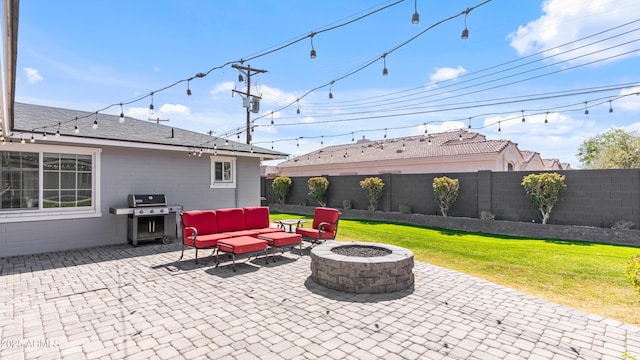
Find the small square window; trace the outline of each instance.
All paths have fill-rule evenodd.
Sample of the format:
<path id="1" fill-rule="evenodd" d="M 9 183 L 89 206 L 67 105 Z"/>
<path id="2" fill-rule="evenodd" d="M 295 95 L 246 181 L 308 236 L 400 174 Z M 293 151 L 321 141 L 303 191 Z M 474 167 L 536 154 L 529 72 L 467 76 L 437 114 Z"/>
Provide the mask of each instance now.
<path id="1" fill-rule="evenodd" d="M 211 188 L 235 188 L 236 184 L 235 163 L 235 158 L 226 157 L 222 157 L 213 156 L 211 159 Z"/>

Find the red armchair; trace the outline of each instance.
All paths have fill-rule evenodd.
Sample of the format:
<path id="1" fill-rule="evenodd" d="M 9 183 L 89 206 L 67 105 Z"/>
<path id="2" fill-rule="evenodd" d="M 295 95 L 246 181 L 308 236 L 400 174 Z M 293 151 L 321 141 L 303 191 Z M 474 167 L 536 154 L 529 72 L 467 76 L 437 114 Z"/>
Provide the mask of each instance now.
<path id="1" fill-rule="evenodd" d="M 341 213 L 336 209 L 321 207 L 315 208 L 313 222 L 311 228 L 306 228 L 300 227 L 296 228 L 296 233 L 302 235 L 303 240 L 311 242 L 321 242 L 327 240 L 331 240 L 335 239 L 337 233 L 339 218 Z"/>

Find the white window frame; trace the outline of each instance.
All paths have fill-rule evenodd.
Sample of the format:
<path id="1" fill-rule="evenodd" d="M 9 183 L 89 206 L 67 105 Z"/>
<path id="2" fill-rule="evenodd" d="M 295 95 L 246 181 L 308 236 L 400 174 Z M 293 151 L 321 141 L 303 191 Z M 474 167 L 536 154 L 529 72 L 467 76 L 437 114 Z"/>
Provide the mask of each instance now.
<path id="1" fill-rule="evenodd" d="M 211 156 L 211 177 L 210 188 L 236 188 L 236 181 L 237 177 L 236 170 L 236 157 L 215 156 Z M 216 180 L 215 175 L 216 163 L 229 163 L 231 168 L 231 179 L 227 180 Z"/>
<path id="2" fill-rule="evenodd" d="M 27 152 L 39 153 L 39 207 L 35 209 L 5 210 L 0 211 L 0 223 L 25 222 L 32 221 L 53 220 L 72 219 L 96 217 L 101 217 L 101 186 L 100 182 L 101 176 L 101 153 L 102 149 L 98 148 L 30 144 L 17 144 L 10 147 L 0 149 L 4 151 Z M 92 205 L 87 207 L 61 208 L 44 208 L 42 199 L 43 197 L 43 153 L 58 153 L 88 155 L 92 155 Z"/>

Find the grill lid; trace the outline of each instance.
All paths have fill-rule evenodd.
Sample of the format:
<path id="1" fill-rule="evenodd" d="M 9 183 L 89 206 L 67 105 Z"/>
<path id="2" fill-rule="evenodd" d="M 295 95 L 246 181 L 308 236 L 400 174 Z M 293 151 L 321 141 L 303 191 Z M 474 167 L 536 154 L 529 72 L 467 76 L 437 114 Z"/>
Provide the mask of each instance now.
<path id="1" fill-rule="evenodd" d="M 163 206 L 167 206 L 167 200 L 165 195 L 138 195 L 128 194 L 128 201 L 129 207 L 133 208 L 140 207 Z"/>

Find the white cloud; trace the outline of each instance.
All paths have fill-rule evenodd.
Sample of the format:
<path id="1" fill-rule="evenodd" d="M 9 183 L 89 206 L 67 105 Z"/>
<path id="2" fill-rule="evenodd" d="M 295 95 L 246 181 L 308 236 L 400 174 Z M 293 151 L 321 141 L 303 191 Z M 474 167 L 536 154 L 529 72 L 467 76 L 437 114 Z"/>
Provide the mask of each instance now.
<path id="1" fill-rule="evenodd" d="M 162 69 L 159 67 L 153 67 L 153 71 L 156 72 L 158 72 Z"/>
<path id="2" fill-rule="evenodd" d="M 215 84 L 213 88 L 208 92 L 213 95 L 217 95 L 221 93 L 227 93 L 229 94 L 235 87 L 236 89 L 235 83 L 231 81 L 227 82 L 224 82 Z"/>
<path id="3" fill-rule="evenodd" d="M 621 90 L 620 93 L 621 96 L 625 95 L 629 95 L 612 102 L 612 108 L 614 108 L 614 112 L 617 110 L 636 111 L 640 110 L 640 96 L 638 95 L 640 92 L 640 86 L 637 87 L 635 87 Z"/>
<path id="4" fill-rule="evenodd" d="M 129 117 L 145 120 L 148 120 L 151 115 L 149 109 L 150 108 L 138 108 L 130 107 L 132 108 L 127 108 L 126 111 L 125 115 Z"/>
<path id="5" fill-rule="evenodd" d="M 165 104 L 160 107 L 159 112 L 159 113 L 164 114 L 186 115 L 190 115 L 191 111 L 188 107 L 183 105 L 177 104 Z"/>
<path id="6" fill-rule="evenodd" d="M 26 73 L 28 83 L 33 84 L 43 81 L 43 77 L 39 74 L 38 70 L 31 68 L 27 67 L 23 67 L 23 71 Z"/>
<path id="7" fill-rule="evenodd" d="M 430 75 L 430 80 L 433 82 L 437 82 L 441 81 L 454 79 L 468 71 L 461 66 L 456 67 L 458 68 L 453 68 L 447 67 L 439 68 L 438 67 L 434 73 Z"/>
<path id="8" fill-rule="evenodd" d="M 596 0 L 592 1 L 572 0 L 545 0 L 542 5 L 543 15 L 539 18 L 519 27 L 517 31 L 509 34 L 507 38 L 511 40 L 511 45 L 519 55 L 524 56 L 532 54 L 542 50 L 555 48 L 551 52 L 546 52 L 545 57 L 581 47 L 598 40 L 630 30 L 624 28 L 560 48 L 554 47 L 636 20 L 640 4 L 637 0 Z M 583 57 L 567 62 L 572 65 L 607 58 L 636 48 L 636 44 L 628 44 L 614 49 L 588 55 L 614 45 L 633 40 L 636 35 L 632 33 L 617 38 L 613 40 L 595 44 L 555 57 L 553 62 L 572 58 L 583 55 Z"/>

